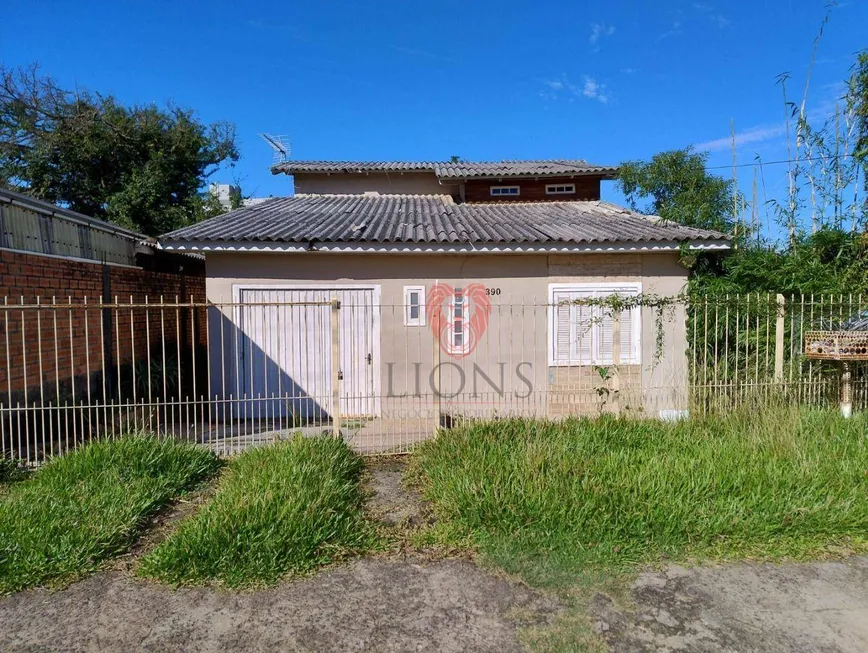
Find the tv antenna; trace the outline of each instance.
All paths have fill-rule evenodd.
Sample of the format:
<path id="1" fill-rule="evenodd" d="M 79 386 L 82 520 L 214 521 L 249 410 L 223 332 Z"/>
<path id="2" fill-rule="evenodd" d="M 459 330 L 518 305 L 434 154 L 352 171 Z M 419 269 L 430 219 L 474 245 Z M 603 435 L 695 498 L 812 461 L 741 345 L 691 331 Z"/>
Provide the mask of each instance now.
<path id="1" fill-rule="evenodd" d="M 270 145 L 273 151 L 273 164 L 284 162 L 291 154 L 291 146 L 288 141 L 288 136 L 278 135 L 274 135 L 266 133 L 260 133 L 259 136 Z M 284 141 L 285 137 L 287 140 L 286 144 Z"/>

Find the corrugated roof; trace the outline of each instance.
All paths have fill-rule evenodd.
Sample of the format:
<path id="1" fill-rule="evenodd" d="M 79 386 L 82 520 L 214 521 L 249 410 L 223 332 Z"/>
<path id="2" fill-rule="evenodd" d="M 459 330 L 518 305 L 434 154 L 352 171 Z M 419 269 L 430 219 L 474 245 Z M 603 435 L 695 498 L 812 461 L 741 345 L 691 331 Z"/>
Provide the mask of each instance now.
<path id="1" fill-rule="evenodd" d="M 0 203 L 16 205 L 43 215 L 65 220 L 119 236 L 128 240 L 145 243 L 154 241 L 147 236 L 106 221 L 60 207 L 52 203 L 34 198 L 24 194 L 0 188 Z"/>
<path id="2" fill-rule="evenodd" d="M 542 177 L 593 174 L 612 175 L 617 171 L 616 167 L 591 164 L 585 160 L 529 160 L 525 161 L 507 160 L 496 162 L 401 162 L 347 161 L 288 161 L 277 164 L 271 168 L 273 174 L 284 173 L 288 174 L 309 173 L 347 173 L 351 174 L 401 172 L 432 172 L 439 178 L 445 180 L 455 180 L 473 178 L 501 178 L 527 176 Z"/>
<path id="3" fill-rule="evenodd" d="M 396 195 L 299 195 L 292 197 L 278 198 L 250 207 L 245 207 L 162 236 L 159 241 L 167 244 L 187 242 L 239 243 L 254 242 L 311 243 L 346 243 L 513 244 L 568 243 L 572 244 L 707 241 L 729 240 L 725 234 L 668 223 L 601 201 L 471 203 L 455 204 L 450 196 Z"/>

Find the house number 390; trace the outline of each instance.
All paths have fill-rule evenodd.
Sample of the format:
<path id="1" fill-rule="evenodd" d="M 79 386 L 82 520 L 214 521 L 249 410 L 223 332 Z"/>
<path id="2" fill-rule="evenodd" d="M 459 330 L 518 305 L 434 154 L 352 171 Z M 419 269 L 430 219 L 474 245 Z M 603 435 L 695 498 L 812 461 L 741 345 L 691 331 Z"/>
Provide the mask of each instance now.
<path id="1" fill-rule="evenodd" d="M 497 296 L 501 295 L 501 288 L 496 288 L 486 287 L 485 290 L 486 295 L 491 296 Z"/>

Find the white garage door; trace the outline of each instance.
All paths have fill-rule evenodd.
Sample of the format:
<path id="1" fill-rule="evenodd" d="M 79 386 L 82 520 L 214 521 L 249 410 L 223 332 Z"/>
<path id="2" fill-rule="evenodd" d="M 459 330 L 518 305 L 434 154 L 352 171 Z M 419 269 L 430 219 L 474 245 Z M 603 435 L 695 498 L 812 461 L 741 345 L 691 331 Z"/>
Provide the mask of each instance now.
<path id="1" fill-rule="evenodd" d="M 239 378 L 246 397 L 250 399 L 246 413 L 248 417 L 299 416 L 308 419 L 320 419 L 331 415 L 333 399 L 331 299 L 336 296 L 340 303 L 339 316 L 340 399 L 342 416 L 376 416 L 379 412 L 379 288 L 303 287 L 243 288 L 240 292 L 240 323 L 243 341 Z"/>

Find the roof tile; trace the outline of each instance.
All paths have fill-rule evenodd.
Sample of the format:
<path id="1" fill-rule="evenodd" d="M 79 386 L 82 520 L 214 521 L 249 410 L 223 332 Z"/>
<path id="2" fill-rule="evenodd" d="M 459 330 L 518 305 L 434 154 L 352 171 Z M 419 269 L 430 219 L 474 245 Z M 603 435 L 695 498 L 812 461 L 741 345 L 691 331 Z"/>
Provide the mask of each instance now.
<path id="1" fill-rule="evenodd" d="M 349 174 L 399 172 L 432 172 L 441 180 L 454 180 L 492 177 L 497 178 L 527 176 L 556 176 L 597 173 L 608 176 L 613 175 L 618 169 L 614 166 L 604 166 L 591 164 L 584 160 L 568 159 L 556 160 L 507 160 L 496 162 L 386 162 L 364 161 L 302 161 L 292 160 L 279 163 L 271 167 L 272 173 L 300 174 L 309 173 L 345 173 Z"/>
<path id="2" fill-rule="evenodd" d="M 159 238 L 163 243 L 198 242 L 269 242 L 308 243 L 312 242 L 417 243 L 539 244 L 544 243 L 625 243 L 694 240 L 727 240 L 721 233 L 669 223 L 603 201 L 518 202 L 454 204 L 450 196 L 398 195 L 298 195 L 293 197 L 279 198 L 243 208 L 167 234 Z"/>

